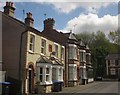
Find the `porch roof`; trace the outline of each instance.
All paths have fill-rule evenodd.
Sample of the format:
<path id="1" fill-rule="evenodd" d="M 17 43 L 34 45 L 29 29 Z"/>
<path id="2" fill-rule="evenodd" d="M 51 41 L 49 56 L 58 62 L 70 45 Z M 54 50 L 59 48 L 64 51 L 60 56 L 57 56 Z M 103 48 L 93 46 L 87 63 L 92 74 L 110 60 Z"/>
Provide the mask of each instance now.
<path id="1" fill-rule="evenodd" d="M 36 63 L 51 63 L 52 64 L 51 60 L 46 57 L 46 56 L 41 55 L 38 59 Z"/>

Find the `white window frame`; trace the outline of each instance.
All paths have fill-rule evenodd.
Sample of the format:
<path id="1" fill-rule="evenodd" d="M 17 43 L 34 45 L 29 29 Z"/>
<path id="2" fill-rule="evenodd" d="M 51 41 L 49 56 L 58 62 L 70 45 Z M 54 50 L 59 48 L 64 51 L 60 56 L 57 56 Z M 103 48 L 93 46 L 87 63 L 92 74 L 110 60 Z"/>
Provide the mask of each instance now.
<path id="1" fill-rule="evenodd" d="M 86 62 L 86 51 L 84 50 L 80 50 L 80 62 Z"/>
<path id="2" fill-rule="evenodd" d="M 62 75 L 62 73 L 63 69 L 61 68 L 59 68 L 59 80 L 63 80 Z"/>
<path id="3" fill-rule="evenodd" d="M 57 46 L 60 46 L 56 43 L 54 43 L 54 47 L 55 53 L 55 57 L 58 58 L 58 53 L 59 49 L 58 51 L 59 47 Z M 57 48 L 56 49 L 56 47 L 57 47 Z"/>
<path id="4" fill-rule="evenodd" d="M 32 52 L 33 53 L 35 49 L 35 35 L 36 34 L 30 33 L 29 46 L 29 52 Z M 33 36 L 34 37 L 33 41 L 34 40 L 32 43 L 31 41 L 31 36 Z M 32 44 L 32 48 L 30 50 L 30 48 Z"/>
<path id="5" fill-rule="evenodd" d="M 110 66 L 115 66 L 115 60 L 110 60 Z"/>
<path id="6" fill-rule="evenodd" d="M 46 82 L 50 82 L 50 68 L 48 66 L 46 69 Z M 47 74 L 47 68 L 49 70 Z M 48 75 L 48 79 L 47 81 L 47 77 Z"/>
<path id="7" fill-rule="evenodd" d="M 69 59 L 77 59 L 77 46 L 74 44 L 69 44 Z"/>
<path id="8" fill-rule="evenodd" d="M 116 75 L 116 69 L 115 68 L 111 68 L 110 71 L 111 76 L 112 75 Z"/>
<path id="9" fill-rule="evenodd" d="M 46 40 L 42 38 L 41 41 L 41 54 L 45 55 L 46 53 Z M 42 46 L 42 44 L 44 41 L 44 46 Z M 43 53 L 42 51 L 43 48 Z"/>
<path id="10" fill-rule="evenodd" d="M 53 80 L 63 81 L 63 66 L 55 65 L 57 66 L 53 66 L 53 68 L 56 68 L 56 72 L 55 75 L 56 73 L 56 78 Z"/>
<path id="11" fill-rule="evenodd" d="M 42 80 L 39 82 L 43 82 L 43 67 L 40 67 L 39 70 L 39 79 L 40 81 L 40 76 L 42 76 Z M 42 73 L 40 73 L 40 69 L 42 69 Z"/>
<path id="12" fill-rule="evenodd" d="M 39 64 L 41 63 L 37 63 L 37 68 L 44 68 L 43 69 L 43 80 L 44 81 L 40 82 L 40 77 L 38 80 L 40 83 L 40 85 L 47 85 L 52 84 L 52 66 L 49 62 L 49 64 L 43 63 Z M 46 68 L 49 68 L 49 74 L 46 74 Z M 50 80 L 46 81 L 46 75 L 49 75 L 49 78 L 48 79 Z M 40 75 L 40 71 L 38 72 L 39 74 L 37 75 Z M 39 69 L 39 70 L 40 70 L 41 69 Z"/>
<path id="13" fill-rule="evenodd" d="M 69 64 L 69 80 L 77 80 L 77 65 L 75 64 Z"/>
<path id="14" fill-rule="evenodd" d="M 57 74 L 56 71 L 57 73 L 57 68 L 53 67 L 52 70 L 52 80 L 57 80 Z"/>
<path id="15" fill-rule="evenodd" d="M 64 60 L 65 56 L 65 47 L 63 46 L 61 46 L 61 59 Z"/>

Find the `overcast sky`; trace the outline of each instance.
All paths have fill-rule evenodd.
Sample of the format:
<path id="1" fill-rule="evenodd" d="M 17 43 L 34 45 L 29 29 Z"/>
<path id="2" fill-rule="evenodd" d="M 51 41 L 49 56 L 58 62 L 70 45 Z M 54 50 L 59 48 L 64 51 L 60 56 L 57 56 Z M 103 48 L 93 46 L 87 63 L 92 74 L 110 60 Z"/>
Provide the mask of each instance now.
<path id="1" fill-rule="evenodd" d="M 74 2 L 69 0 L 62 0 L 59 2 L 56 0 L 31 0 L 24 2 L 20 2 L 25 0 L 10 0 L 13 1 L 21 1 L 19 2 L 14 2 L 15 7 L 16 9 L 15 13 L 15 17 L 23 21 L 26 16 L 26 15 L 23 14 L 23 10 L 25 10 L 26 14 L 28 12 L 32 12 L 34 20 L 34 27 L 39 30 L 42 31 L 43 29 L 43 22 L 45 18 L 44 14 L 46 14 L 46 18 L 54 18 L 55 20 L 55 29 L 60 30 L 63 32 L 69 32 L 71 29 L 74 33 L 87 32 L 95 32 L 99 31 L 99 30 L 104 32 L 107 33 L 110 31 L 114 31 L 117 30 L 118 26 L 118 0 L 106 0 L 106 2 L 101 0 L 101 2 L 98 0 L 94 1 L 96 0 L 84 0 L 84 3 L 83 0 L 74 0 Z M 5 4 L 5 2 L 3 0 L 0 4 L 0 10 L 4 11 L 3 10 L 2 8 Z"/>

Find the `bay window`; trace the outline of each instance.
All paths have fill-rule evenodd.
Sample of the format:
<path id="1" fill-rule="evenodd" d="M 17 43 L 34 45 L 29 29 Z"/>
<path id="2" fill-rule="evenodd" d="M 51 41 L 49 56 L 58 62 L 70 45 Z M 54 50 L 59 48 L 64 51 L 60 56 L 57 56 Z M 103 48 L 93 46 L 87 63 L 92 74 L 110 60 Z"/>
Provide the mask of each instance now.
<path id="1" fill-rule="evenodd" d="M 69 47 L 69 59 L 77 59 L 77 46 L 75 45 L 70 44 Z"/>
<path id="2" fill-rule="evenodd" d="M 86 54 L 85 50 L 80 50 L 80 62 L 85 62 L 86 60 Z"/>
<path id="3" fill-rule="evenodd" d="M 86 61 L 89 65 L 91 62 L 91 57 L 90 53 L 86 53 Z"/>
<path id="4" fill-rule="evenodd" d="M 51 84 L 52 82 L 52 67 L 50 66 L 40 66 L 36 67 L 38 68 L 38 81 L 39 81 L 41 85 L 47 84 Z"/>
<path id="5" fill-rule="evenodd" d="M 69 64 L 69 80 L 76 80 L 77 78 L 77 66 L 73 65 L 70 66 Z"/>

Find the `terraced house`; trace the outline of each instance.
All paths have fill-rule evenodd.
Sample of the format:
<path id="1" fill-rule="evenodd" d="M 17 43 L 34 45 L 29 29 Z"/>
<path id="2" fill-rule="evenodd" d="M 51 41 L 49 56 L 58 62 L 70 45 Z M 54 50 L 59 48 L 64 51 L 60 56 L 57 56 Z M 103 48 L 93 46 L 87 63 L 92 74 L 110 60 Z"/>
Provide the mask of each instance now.
<path id="1" fill-rule="evenodd" d="M 13 3 L 11 2 L 6 2 L 6 4 L 4 8 L 4 12 L 0 12 L 2 16 L 2 20 L 3 42 L 3 53 L 2 66 L 4 71 L 6 71 L 6 81 L 7 81 L 11 82 L 10 93 L 15 95 L 16 94 L 21 93 L 25 94 L 34 93 L 47 93 L 52 91 L 53 89 L 53 83 L 57 81 L 62 83 L 64 87 L 78 85 L 86 81 L 87 83 L 88 79 L 87 72 L 87 67 L 92 68 L 90 60 L 90 49 L 85 46 L 87 45 L 81 44 L 83 42 L 78 40 L 72 32 L 68 33 L 65 33 L 59 32 L 55 29 L 54 28 L 55 21 L 53 18 L 49 18 L 44 20 L 44 29 L 41 33 L 40 31 L 35 29 L 34 26 L 34 20 L 32 16 L 32 13 L 28 12 L 24 22 L 21 21 L 15 18 L 14 15 L 15 8 Z"/>
<path id="2" fill-rule="evenodd" d="M 6 72 L 7 70 L 6 76 L 8 81 L 12 82 L 15 85 L 11 85 L 14 87 L 10 87 L 15 90 L 11 92 L 14 93 L 19 93 L 19 89 L 21 89 L 20 93 L 21 92 L 26 93 L 32 93 L 36 90 L 38 90 L 38 94 L 40 92 L 51 92 L 52 82 L 53 80 L 57 80 L 63 82 L 63 78 L 64 60 L 64 51 L 64 46 L 54 41 L 53 41 L 46 37 L 37 30 L 33 28 L 34 22 L 34 20 L 31 13 L 27 13 L 27 17 L 25 19 L 25 23 L 18 20 L 13 17 L 14 15 L 14 11 L 15 9 L 12 2 L 7 2 L 5 7 L 4 8 L 4 13 L 2 13 L 2 17 L 3 31 L 3 43 L 4 41 L 3 48 L 3 63 L 4 61 L 3 68 Z M 17 89 L 16 87 L 18 87 L 19 88 Z M 37 89 L 38 87 L 39 89 L 39 90 Z M 8 46 L 9 44 L 9 48 Z"/>

